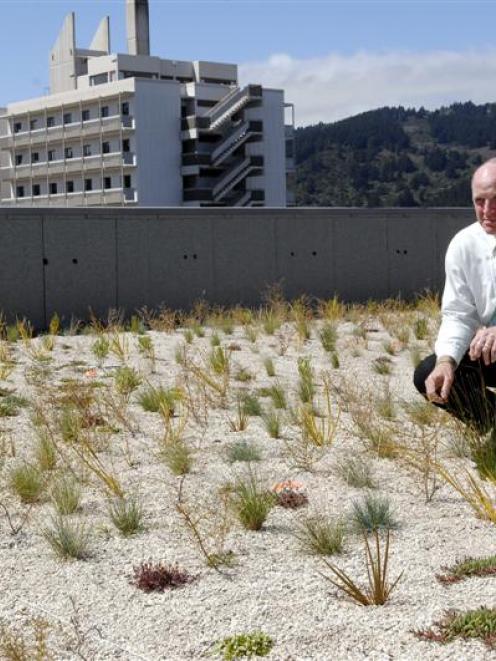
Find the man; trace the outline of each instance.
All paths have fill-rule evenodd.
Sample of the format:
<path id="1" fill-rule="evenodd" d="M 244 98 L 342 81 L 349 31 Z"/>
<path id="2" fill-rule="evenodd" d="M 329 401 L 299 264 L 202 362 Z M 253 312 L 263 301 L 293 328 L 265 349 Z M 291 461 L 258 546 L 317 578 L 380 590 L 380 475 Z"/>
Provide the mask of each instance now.
<path id="1" fill-rule="evenodd" d="M 415 370 L 414 383 L 417 389 L 432 402 L 444 408 L 458 418 L 484 432 L 495 427 L 496 411 L 496 397 L 486 386 L 496 386 L 496 157 L 487 161 L 478 168 L 472 177 L 472 196 L 477 221 L 456 234 L 449 245 L 446 255 L 446 280 L 442 303 L 442 321 L 435 347 L 435 353 L 423 360 Z"/>

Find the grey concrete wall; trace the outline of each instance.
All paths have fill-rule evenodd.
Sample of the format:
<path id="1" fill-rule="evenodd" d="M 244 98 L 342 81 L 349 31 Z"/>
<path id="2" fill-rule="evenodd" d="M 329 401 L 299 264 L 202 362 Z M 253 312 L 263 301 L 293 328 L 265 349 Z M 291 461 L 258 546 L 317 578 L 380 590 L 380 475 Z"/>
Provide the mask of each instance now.
<path id="1" fill-rule="evenodd" d="M 68 322 L 72 316 L 87 319 L 90 308 L 97 316 L 106 316 L 109 308 L 122 308 L 128 315 L 143 307 L 155 308 L 161 305 L 186 308 L 201 297 L 214 304 L 259 304 L 265 288 L 280 282 L 288 299 L 303 294 L 318 297 L 331 297 L 336 294 L 346 301 L 363 301 L 400 295 L 406 298 L 426 288 L 441 290 L 444 280 L 444 254 L 449 241 L 456 232 L 473 221 L 472 209 L 215 209 L 159 208 L 123 209 L 100 208 L 86 209 L 22 209 L 0 208 L 0 307 L 9 319 L 24 315 L 39 327 L 45 326 L 55 311 Z"/>

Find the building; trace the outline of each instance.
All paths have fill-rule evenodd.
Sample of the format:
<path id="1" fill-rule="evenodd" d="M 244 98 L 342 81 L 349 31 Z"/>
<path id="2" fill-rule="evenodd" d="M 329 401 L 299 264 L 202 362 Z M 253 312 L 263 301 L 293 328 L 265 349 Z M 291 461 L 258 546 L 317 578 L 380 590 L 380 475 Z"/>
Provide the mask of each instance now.
<path id="1" fill-rule="evenodd" d="M 100 23 L 89 49 L 76 48 L 75 13 L 68 14 L 50 56 L 50 95 L 12 104 L 0 110 L 0 163 L 1 201 L 3 205 L 44 206 L 134 205 L 143 206 L 285 206 L 291 202 L 287 184 L 293 173 L 293 107 L 285 103 L 283 90 L 266 89 L 259 85 L 238 86 L 237 65 L 200 61 L 176 61 L 150 56 L 148 0 L 127 0 L 128 54 L 111 54 L 108 16 Z"/>

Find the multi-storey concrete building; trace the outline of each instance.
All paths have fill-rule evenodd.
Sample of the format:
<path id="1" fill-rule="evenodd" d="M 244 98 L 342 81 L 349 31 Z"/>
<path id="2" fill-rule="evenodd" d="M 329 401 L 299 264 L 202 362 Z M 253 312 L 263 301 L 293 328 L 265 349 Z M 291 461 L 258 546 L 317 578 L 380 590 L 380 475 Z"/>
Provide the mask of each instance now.
<path id="1" fill-rule="evenodd" d="M 283 91 L 263 88 L 259 85 L 238 86 L 237 65 L 199 61 L 176 61 L 149 56 L 148 0 L 127 0 L 128 54 L 110 54 L 109 18 L 103 19 L 88 50 L 76 47 L 75 14 L 68 15 L 50 55 L 50 95 L 10 105 L 0 111 L 1 187 L 2 204 L 38 206 L 120 205 L 163 206 L 285 206 L 290 199 L 286 182 L 292 171 L 293 108 L 285 103 Z"/>

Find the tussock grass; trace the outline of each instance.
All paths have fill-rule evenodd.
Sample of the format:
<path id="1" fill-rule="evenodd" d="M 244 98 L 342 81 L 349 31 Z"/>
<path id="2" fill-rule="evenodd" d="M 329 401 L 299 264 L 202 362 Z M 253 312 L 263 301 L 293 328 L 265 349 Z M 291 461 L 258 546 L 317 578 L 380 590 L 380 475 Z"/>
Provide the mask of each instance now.
<path id="1" fill-rule="evenodd" d="M 270 491 L 262 486 L 256 476 L 251 471 L 247 477 L 237 479 L 234 485 L 231 500 L 233 509 L 239 521 L 246 530 L 257 531 L 261 529 L 266 520 L 268 515 L 275 504 L 275 497 Z"/>
<path id="2" fill-rule="evenodd" d="M 12 468 L 9 477 L 10 485 L 15 494 L 18 495 L 23 503 L 35 503 L 40 501 L 44 495 L 45 484 L 45 480 L 43 475 L 37 467 L 26 462 Z"/>
<path id="3" fill-rule="evenodd" d="M 240 440 L 226 446 L 226 460 L 230 463 L 260 461 L 262 457 L 259 449 L 252 443 L 245 440 Z"/>
<path id="4" fill-rule="evenodd" d="M 193 456 L 191 451 L 187 444 L 181 438 L 164 446 L 161 453 L 164 462 L 172 473 L 177 476 L 185 475 L 191 471 L 193 464 Z"/>
<path id="5" fill-rule="evenodd" d="M 372 494 L 368 494 L 360 501 L 354 501 L 350 518 L 351 528 L 358 533 L 369 533 L 382 530 L 394 530 L 398 528 L 399 524 L 391 511 L 390 504 L 387 498 L 383 496 Z"/>
<path id="6" fill-rule="evenodd" d="M 114 380 L 115 387 L 118 393 L 125 396 L 128 396 L 142 384 L 142 378 L 135 369 L 127 366 L 124 366 L 117 369 L 115 373 Z"/>
<path id="7" fill-rule="evenodd" d="M 319 338 L 321 342 L 323 349 L 327 352 L 332 353 L 336 351 L 337 331 L 335 326 L 329 323 L 325 323 L 322 327 L 319 332 Z"/>
<path id="8" fill-rule="evenodd" d="M 67 515 L 72 514 L 78 510 L 81 499 L 81 488 L 77 481 L 73 478 L 68 476 L 64 476 L 56 481 L 51 488 L 51 499 L 58 514 L 61 515 Z"/>
<path id="9" fill-rule="evenodd" d="M 341 520 L 334 520 L 324 515 L 316 514 L 302 519 L 295 529 L 293 533 L 298 541 L 303 552 L 312 555 L 319 555 L 328 556 L 342 553 L 344 549 L 344 544 L 346 529 L 345 523 Z"/>
<path id="10" fill-rule="evenodd" d="M 268 377 L 275 377 L 276 373 L 274 365 L 272 358 L 268 357 L 267 356 L 264 360 L 264 366 Z"/>
<path id="11" fill-rule="evenodd" d="M 178 388 L 165 388 L 162 386 L 155 387 L 148 385 L 145 390 L 141 391 L 138 396 L 137 400 L 144 410 L 148 412 L 160 413 L 165 416 L 173 416 L 176 411 L 177 404 L 183 400 L 183 392 Z"/>
<path id="12" fill-rule="evenodd" d="M 57 516 L 51 518 L 51 523 L 42 529 L 42 535 L 57 556 L 64 560 L 73 559 L 82 560 L 86 559 L 90 556 L 89 545 L 92 530 L 83 523 L 74 523 L 67 517 Z"/>
<path id="13" fill-rule="evenodd" d="M 336 474 L 350 486 L 357 488 L 364 488 L 373 489 L 378 487 L 373 477 L 369 462 L 358 456 L 351 456 L 351 455 L 336 462 L 335 469 Z"/>
<path id="14" fill-rule="evenodd" d="M 111 520 L 114 525 L 124 537 L 128 537 L 144 530 L 144 525 L 143 521 L 144 515 L 142 506 L 139 500 L 135 495 L 129 497 L 117 498 L 110 501 L 108 507 L 108 513 Z"/>

